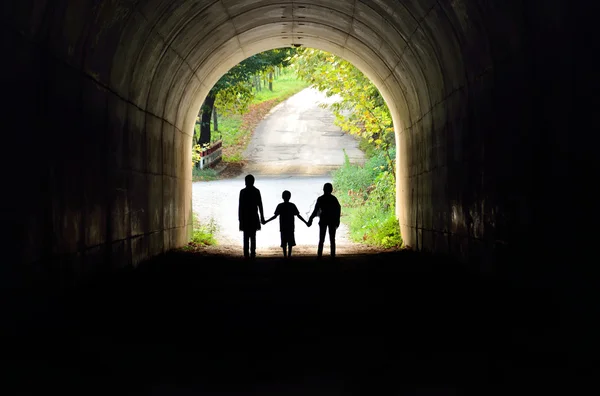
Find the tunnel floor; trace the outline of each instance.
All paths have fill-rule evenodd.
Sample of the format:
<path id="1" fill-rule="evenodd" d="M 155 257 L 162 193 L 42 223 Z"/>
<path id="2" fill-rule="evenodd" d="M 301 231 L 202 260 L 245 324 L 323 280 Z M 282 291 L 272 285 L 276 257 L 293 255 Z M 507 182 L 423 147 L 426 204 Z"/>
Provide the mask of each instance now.
<path id="1" fill-rule="evenodd" d="M 333 260 L 310 257 L 279 258 L 269 257 L 248 261 L 235 257 L 198 255 L 178 251 L 142 265 L 135 270 L 112 276 L 82 290 L 13 297 L 5 314 L 3 349 L 5 394 L 39 394 L 43 393 L 184 395 L 193 394 L 277 394 L 281 395 L 398 394 L 420 395 L 491 394 L 517 393 L 526 384 L 538 390 L 569 382 L 580 372 L 567 342 L 560 306 L 549 292 L 512 287 L 499 280 L 482 277 L 455 263 L 407 251 L 366 255 L 348 255 Z"/>

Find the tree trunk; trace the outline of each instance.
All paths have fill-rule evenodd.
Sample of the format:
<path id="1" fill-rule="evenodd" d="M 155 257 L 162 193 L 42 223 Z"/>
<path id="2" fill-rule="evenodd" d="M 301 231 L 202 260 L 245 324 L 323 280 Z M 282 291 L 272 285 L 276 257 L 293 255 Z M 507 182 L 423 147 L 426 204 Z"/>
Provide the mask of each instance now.
<path id="1" fill-rule="evenodd" d="M 217 108 L 215 107 L 213 107 L 213 129 L 215 132 L 218 131 L 218 117 Z"/>
<path id="2" fill-rule="evenodd" d="M 201 108 L 201 114 L 200 135 L 199 144 L 203 145 L 204 144 L 210 143 L 211 137 L 211 129 L 210 127 L 213 110 L 216 97 L 216 93 L 211 91 L 207 96 Z"/>
<path id="3" fill-rule="evenodd" d="M 269 86 L 269 90 L 272 91 L 273 91 L 273 72 L 270 72 L 268 75 Z"/>

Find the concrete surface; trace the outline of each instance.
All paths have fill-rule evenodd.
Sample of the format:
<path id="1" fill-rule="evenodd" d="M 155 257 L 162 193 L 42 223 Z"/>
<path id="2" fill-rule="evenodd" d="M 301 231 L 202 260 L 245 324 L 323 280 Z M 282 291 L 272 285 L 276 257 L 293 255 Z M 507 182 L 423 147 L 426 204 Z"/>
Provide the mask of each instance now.
<path id="1" fill-rule="evenodd" d="M 505 254 L 546 252 L 553 258 L 560 246 L 589 246 L 590 235 L 582 226 L 594 210 L 583 183 L 576 183 L 578 171 L 588 170 L 593 146 L 585 132 L 595 130 L 582 100 L 589 82 L 595 78 L 588 68 L 589 37 L 578 15 L 586 16 L 585 2 L 479 0 L 322 0 L 318 1 L 222 0 L 63 1 L 8 0 L 1 3 L 3 60 L 0 64 L 5 100 L 1 119 L 3 134 L 1 165 L 9 191 L 3 195 L 5 243 L 13 248 L 13 266 L 69 282 L 104 270 L 132 265 L 187 242 L 191 210 L 191 131 L 203 97 L 220 76 L 239 61 L 259 51 L 296 44 L 328 50 L 356 64 L 380 88 L 393 114 L 398 148 L 398 213 L 404 241 L 413 248 L 448 254 L 478 263 L 483 270 L 495 268 Z M 568 269 L 539 265 L 533 255 L 525 267 L 513 262 L 501 270 L 559 272 Z M 558 207 L 569 215 L 550 216 Z M 571 188 L 557 188 L 557 181 L 572 184 Z M 575 128 L 575 120 L 588 126 Z"/>
<path id="2" fill-rule="evenodd" d="M 357 139 L 347 134 L 334 124 L 335 117 L 331 112 L 320 107 L 320 104 L 332 103 L 336 98 L 329 98 L 317 90 L 309 88 L 304 90 L 273 108 L 270 114 L 258 126 L 244 156 L 248 163 L 244 172 L 259 175 L 276 175 L 280 174 L 297 175 L 324 175 L 344 164 L 344 150 L 352 163 L 364 163 L 364 155 L 358 148 Z"/>

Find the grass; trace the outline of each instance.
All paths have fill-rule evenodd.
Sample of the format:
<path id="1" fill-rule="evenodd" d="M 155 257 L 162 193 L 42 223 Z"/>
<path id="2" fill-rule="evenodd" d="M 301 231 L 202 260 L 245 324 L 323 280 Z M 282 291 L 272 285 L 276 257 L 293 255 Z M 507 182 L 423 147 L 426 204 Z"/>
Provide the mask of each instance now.
<path id="1" fill-rule="evenodd" d="M 268 88 L 263 88 L 260 92 L 256 93 L 255 99 L 253 103 L 257 104 L 263 102 L 275 99 L 285 100 L 294 94 L 308 87 L 308 84 L 304 81 L 297 78 L 293 72 L 288 72 L 281 75 L 273 84 L 273 91 L 269 91 Z"/>
<path id="2" fill-rule="evenodd" d="M 345 224 L 347 224 L 350 231 L 350 239 L 356 242 L 359 242 L 374 246 L 379 246 L 385 248 L 396 248 L 401 247 L 402 241 L 399 230 L 399 224 L 393 212 L 387 211 L 383 211 L 376 205 L 365 204 L 359 207 L 346 207 L 343 209 L 344 215 L 342 219 Z"/>
<path id="3" fill-rule="evenodd" d="M 209 246 L 217 244 L 214 234 L 218 231 L 218 227 L 214 219 L 211 219 L 208 224 L 201 224 L 197 215 L 193 212 L 192 223 L 192 237 L 185 250 L 194 250 L 200 247 L 205 246 Z"/>
<path id="4" fill-rule="evenodd" d="M 242 151 L 237 148 L 243 146 L 247 132 L 242 129 L 243 117 L 242 115 L 235 114 L 233 115 L 223 116 L 219 117 L 219 131 L 213 132 L 211 134 L 214 140 L 223 139 L 223 156 L 222 160 L 225 162 L 240 162 L 242 158 Z M 233 151 L 232 148 L 236 148 Z"/>
<path id="5" fill-rule="evenodd" d="M 201 169 L 194 166 L 192 170 L 192 180 L 195 181 L 210 181 L 219 179 L 219 177 L 217 173 L 214 169 L 210 168 L 207 168 Z"/>

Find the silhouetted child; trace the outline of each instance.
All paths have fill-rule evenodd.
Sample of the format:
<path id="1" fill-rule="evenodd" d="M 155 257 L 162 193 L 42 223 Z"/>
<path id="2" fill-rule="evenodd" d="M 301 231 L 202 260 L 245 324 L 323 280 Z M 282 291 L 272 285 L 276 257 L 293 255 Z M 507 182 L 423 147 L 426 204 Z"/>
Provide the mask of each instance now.
<path id="1" fill-rule="evenodd" d="M 265 221 L 265 224 L 279 216 L 280 220 L 281 245 L 284 257 L 291 257 L 292 253 L 292 247 L 296 245 L 294 233 L 295 227 L 294 223 L 295 215 L 307 225 L 308 225 L 305 219 L 300 214 L 295 204 L 289 202 L 291 194 L 288 190 L 282 192 L 282 197 L 284 201 L 277 206 L 274 216 Z"/>

